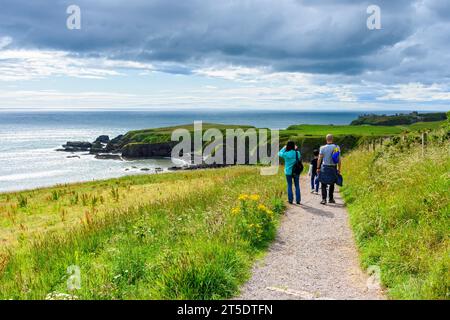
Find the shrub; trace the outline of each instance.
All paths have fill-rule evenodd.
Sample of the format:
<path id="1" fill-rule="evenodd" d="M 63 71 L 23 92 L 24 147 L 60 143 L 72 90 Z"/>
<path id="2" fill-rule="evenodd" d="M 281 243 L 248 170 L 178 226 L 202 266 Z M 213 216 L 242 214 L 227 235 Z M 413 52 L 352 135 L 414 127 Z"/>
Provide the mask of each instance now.
<path id="1" fill-rule="evenodd" d="M 28 199 L 27 197 L 22 195 L 23 194 L 20 194 L 17 199 L 18 203 L 18 206 L 21 208 L 26 208 L 28 204 Z"/>
<path id="2" fill-rule="evenodd" d="M 235 217 L 238 230 L 242 237 L 250 242 L 254 247 L 259 247 L 265 244 L 274 238 L 276 227 L 276 220 L 274 216 L 274 211 L 268 208 L 267 206 L 260 202 L 260 196 L 255 194 L 250 195 L 246 194 L 241 194 L 238 199 L 240 204 L 232 209 L 232 213 Z"/>
<path id="3" fill-rule="evenodd" d="M 51 200 L 56 201 L 58 201 L 60 197 L 60 192 L 56 190 L 53 190 L 51 196 Z"/>

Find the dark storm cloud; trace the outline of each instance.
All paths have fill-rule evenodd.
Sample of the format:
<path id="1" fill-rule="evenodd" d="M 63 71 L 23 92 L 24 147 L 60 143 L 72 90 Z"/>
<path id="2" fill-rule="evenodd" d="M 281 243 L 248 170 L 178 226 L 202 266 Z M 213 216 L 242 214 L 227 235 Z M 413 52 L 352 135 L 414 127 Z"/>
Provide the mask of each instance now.
<path id="1" fill-rule="evenodd" d="M 367 1 L 297 0 L 273 1 L 263 0 L 231 1 L 203 0 L 178 1 L 162 0 L 130 0 L 126 1 L 108 0 L 73 0 L 69 1 L 27 0 L 2 0 L 0 15 L 0 37 L 9 35 L 13 40 L 12 47 L 64 50 L 78 55 L 101 56 L 116 59 L 164 63 L 165 72 L 188 73 L 193 66 L 231 63 L 246 66 L 263 66 L 282 71 L 334 74 L 359 74 L 369 71 L 391 71 L 398 77 L 413 72 L 434 72 L 432 76 L 449 75 L 448 69 L 439 66 L 440 57 L 448 55 L 448 40 L 444 45 L 444 40 L 449 38 L 449 18 L 450 6 L 447 0 L 410 1 L 402 0 Z M 66 7 L 71 4 L 80 5 L 82 12 L 82 30 L 72 31 L 66 29 Z M 371 31 L 366 28 L 366 8 L 371 4 L 378 4 L 382 10 L 382 30 Z M 421 62 L 421 66 L 412 66 L 413 61 Z M 406 57 L 410 63 L 402 64 Z"/>

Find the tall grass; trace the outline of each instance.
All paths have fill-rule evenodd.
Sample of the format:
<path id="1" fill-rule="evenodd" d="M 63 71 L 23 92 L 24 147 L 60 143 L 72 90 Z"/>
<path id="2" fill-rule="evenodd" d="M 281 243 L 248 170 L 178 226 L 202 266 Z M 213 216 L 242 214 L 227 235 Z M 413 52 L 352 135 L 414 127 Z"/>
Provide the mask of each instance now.
<path id="1" fill-rule="evenodd" d="M 389 297 L 397 299 L 450 299 L 450 292 L 450 145 L 447 141 L 428 146 L 423 157 L 420 145 L 392 146 L 373 152 L 359 150 L 353 152 L 344 159 L 346 185 L 342 191 L 349 209 L 351 220 L 357 243 L 361 252 L 363 267 L 378 265 L 381 269 L 381 280 L 388 290 Z"/>
<path id="2" fill-rule="evenodd" d="M 89 185 L 67 186 L 59 201 L 67 197 L 67 201 L 61 206 L 67 223 L 58 229 L 45 232 L 39 229 L 17 243 L 11 242 L 11 249 L 0 255 L 0 299 L 45 299 L 51 295 L 52 297 L 68 297 L 63 294 L 69 294 L 76 299 L 218 299 L 232 297 L 249 275 L 250 268 L 255 257 L 260 254 L 273 237 L 279 214 L 284 210 L 280 197 L 285 184 L 281 176 L 260 176 L 257 168 L 242 167 L 161 175 L 143 183 L 142 178 L 135 176 L 137 185 L 133 185 L 133 179 L 127 178 L 89 184 Z M 84 206 L 81 202 L 76 206 L 71 199 L 75 193 L 69 191 L 83 192 L 90 199 L 100 191 L 113 208 L 106 215 L 91 209 L 92 202 Z M 70 276 L 66 269 L 72 265 L 78 266 L 81 272 L 81 288 L 68 291 L 67 282 Z M 141 197 L 144 189 L 154 196 L 146 202 L 130 202 L 129 199 L 134 199 L 137 191 Z M 260 226 L 262 234 L 254 234 L 248 230 L 250 224 Z M 132 184 L 126 187 L 119 187 L 120 197 L 118 197 L 117 187 L 110 187 L 118 182 Z M 248 209 L 237 212 L 237 207 L 243 206 Z M 94 210 L 105 210 L 99 203 Z M 75 209 L 78 205 L 84 214 L 79 214 Z M 131 189 L 127 192 L 120 192 L 120 188 Z M 53 196 L 46 201 L 54 204 Z M 34 220 L 23 220 L 34 225 Z M 50 190 L 44 190 L 43 194 L 48 194 Z M 39 197 L 40 201 L 45 201 L 45 197 Z M 61 213 L 56 216 L 61 221 Z M 79 219 L 71 219 L 71 214 Z M 248 225 L 242 225 L 244 219 Z"/>

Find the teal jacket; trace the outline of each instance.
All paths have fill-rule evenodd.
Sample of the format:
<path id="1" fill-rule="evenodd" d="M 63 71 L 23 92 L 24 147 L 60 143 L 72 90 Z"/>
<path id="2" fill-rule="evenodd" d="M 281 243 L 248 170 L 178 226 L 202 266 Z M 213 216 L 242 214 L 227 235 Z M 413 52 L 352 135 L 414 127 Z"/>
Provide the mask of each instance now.
<path id="1" fill-rule="evenodd" d="M 288 175 L 292 175 L 292 171 L 293 167 L 296 162 L 296 157 L 295 152 L 294 150 L 286 151 L 286 147 L 284 147 L 278 152 L 279 157 L 283 158 L 285 163 L 285 174 Z M 301 155 L 300 151 L 297 151 L 299 161 L 301 159 Z"/>

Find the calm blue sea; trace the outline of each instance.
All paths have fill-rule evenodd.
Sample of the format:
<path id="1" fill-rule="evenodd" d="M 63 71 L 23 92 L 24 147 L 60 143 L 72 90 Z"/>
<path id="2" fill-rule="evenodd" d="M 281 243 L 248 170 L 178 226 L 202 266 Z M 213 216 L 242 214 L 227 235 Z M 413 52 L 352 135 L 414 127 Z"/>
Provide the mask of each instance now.
<path id="1" fill-rule="evenodd" d="M 91 155 L 81 154 L 79 158 L 68 158 L 70 154 L 54 151 L 68 140 L 85 140 L 92 141 L 102 133 L 113 137 L 134 129 L 151 128 L 191 123 L 199 121 L 229 124 L 244 124 L 275 129 L 281 129 L 293 124 L 347 124 L 358 116 L 360 112 L 305 112 L 283 111 L 202 112 L 186 111 L 160 112 L 102 112 L 98 112 L 0 112 L 0 192 L 20 190 L 66 183 L 86 181 L 143 173 L 140 169 L 145 168 L 153 169 L 157 167 L 168 168 L 174 164 L 168 159 L 130 161 L 98 160 Z"/>

